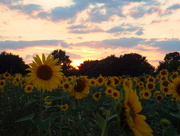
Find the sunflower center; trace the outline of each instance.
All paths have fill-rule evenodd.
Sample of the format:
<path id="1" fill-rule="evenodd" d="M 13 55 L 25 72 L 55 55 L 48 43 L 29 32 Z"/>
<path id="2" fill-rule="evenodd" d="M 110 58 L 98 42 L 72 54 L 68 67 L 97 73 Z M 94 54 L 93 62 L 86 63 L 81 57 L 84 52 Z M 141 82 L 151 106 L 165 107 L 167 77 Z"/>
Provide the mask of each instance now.
<path id="1" fill-rule="evenodd" d="M 180 95 L 180 82 L 177 86 L 176 90 L 178 95 Z"/>
<path id="2" fill-rule="evenodd" d="M 81 92 L 85 89 L 86 85 L 86 84 L 85 80 L 81 79 L 79 79 L 78 78 L 77 83 L 74 87 L 75 91 L 77 92 Z"/>
<path id="3" fill-rule="evenodd" d="M 37 77 L 38 77 L 43 80 L 47 80 L 51 79 L 51 78 L 53 74 L 51 67 L 50 67 L 46 65 L 44 65 L 40 66 L 37 70 Z"/>
<path id="4" fill-rule="evenodd" d="M 66 83 L 64 86 L 65 89 L 68 89 L 69 87 L 68 83 L 67 85 Z"/>
<path id="5" fill-rule="evenodd" d="M 153 84 L 148 84 L 148 88 L 151 89 L 153 89 Z"/>
<path id="6" fill-rule="evenodd" d="M 27 90 L 30 91 L 33 89 L 31 87 L 27 87 Z"/>

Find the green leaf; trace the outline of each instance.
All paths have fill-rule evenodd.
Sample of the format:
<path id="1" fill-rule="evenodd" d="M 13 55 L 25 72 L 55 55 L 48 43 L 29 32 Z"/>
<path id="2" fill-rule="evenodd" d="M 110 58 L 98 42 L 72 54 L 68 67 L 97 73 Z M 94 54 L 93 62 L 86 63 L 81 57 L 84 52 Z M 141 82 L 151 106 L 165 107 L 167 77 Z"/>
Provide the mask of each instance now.
<path id="1" fill-rule="evenodd" d="M 180 113 L 178 112 L 174 113 L 171 113 L 170 115 L 180 120 Z"/>
<path id="2" fill-rule="evenodd" d="M 102 129 L 104 129 L 104 126 L 106 121 L 101 115 L 97 114 L 97 120 L 98 126 Z"/>
<path id="3" fill-rule="evenodd" d="M 63 96 L 57 96 L 59 97 L 55 96 L 49 96 L 46 100 L 52 101 L 57 100 L 65 99 L 67 97 Z"/>
<path id="4" fill-rule="evenodd" d="M 50 124 L 50 122 L 48 118 L 44 120 L 42 119 L 36 119 L 35 122 L 38 127 L 43 130 L 48 131 L 50 126 L 49 122 Z"/>
<path id="5" fill-rule="evenodd" d="M 109 111 L 105 109 L 101 108 L 101 109 L 106 116 L 107 119 L 110 115 L 110 111 Z"/>
<path id="6" fill-rule="evenodd" d="M 167 128 L 163 136 L 178 136 L 177 131 L 175 128 L 171 127 L 172 128 Z"/>
<path id="7" fill-rule="evenodd" d="M 29 115 L 28 115 L 17 120 L 16 122 L 21 122 L 29 120 L 33 120 L 33 118 L 35 114 L 31 114 Z"/>
<path id="8" fill-rule="evenodd" d="M 26 107 L 37 101 L 38 100 L 30 99 L 26 102 L 28 103 L 25 103 L 25 107 Z"/>

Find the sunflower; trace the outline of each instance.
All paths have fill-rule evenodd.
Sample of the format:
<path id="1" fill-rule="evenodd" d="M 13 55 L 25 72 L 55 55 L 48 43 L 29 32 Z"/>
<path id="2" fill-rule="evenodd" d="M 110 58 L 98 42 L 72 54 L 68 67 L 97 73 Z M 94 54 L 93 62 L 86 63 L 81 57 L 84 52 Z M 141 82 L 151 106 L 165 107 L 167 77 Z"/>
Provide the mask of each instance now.
<path id="1" fill-rule="evenodd" d="M 74 83 L 72 88 L 71 93 L 70 91 L 71 96 L 75 97 L 75 99 L 81 99 L 85 97 L 89 94 L 89 89 L 88 80 L 86 76 L 82 76 L 78 78 L 77 79 L 75 83 Z"/>
<path id="2" fill-rule="evenodd" d="M 151 91 L 155 89 L 155 83 L 153 82 L 147 82 L 146 85 L 146 89 L 150 91 Z"/>
<path id="3" fill-rule="evenodd" d="M 60 107 L 62 111 L 66 111 L 68 108 L 68 104 L 63 104 L 65 105 L 61 105 Z"/>
<path id="4" fill-rule="evenodd" d="M 146 120 L 146 116 L 138 114 L 142 111 L 142 106 L 139 100 L 139 98 L 136 93 L 136 91 L 133 91 L 132 88 L 125 87 L 127 88 L 123 89 L 125 90 L 125 96 L 124 107 L 124 111 L 125 121 L 134 134 L 136 136 L 153 136 L 152 131 L 152 130 L 149 126 L 145 121 Z"/>
<path id="5" fill-rule="evenodd" d="M 107 87 L 105 91 L 106 95 L 111 96 L 114 89 L 111 87 Z"/>
<path id="6" fill-rule="evenodd" d="M 105 79 L 102 75 L 98 75 L 100 76 L 97 78 L 97 84 L 98 86 L 102 86 L 104 84 L 105 80 Z"/>
<path id="7" fill-rule="evenodd" d="M 150 99 L 151 95 L 152 95 L 150 91 L 146 90 L 143 91 L 143 97 L 142 95 L 143 99 Z"/>
<path id="8" fill-rule="evenodd" d="M 150 75 L 147 79 L 147 82 L 155 82 L 155 78 L 151 76 Z"/>
<path id="9" fill-rule="evenodd" d="M 58 61 L 58 59 L 54 59 L 52 55 L 50 55 L 46 58 L 44 54 L 42 54 L 42 61 L 38 55 L 37 54 L 35 58 L 34 56 L 34 61 L 28 65 L 31 67 L 26 69 L 32 72 L 28 73 L 29 77 L 30 75 L 30 80 L 34 85 L 37 89 L 42 89 L 43 91 L 47 90 L 51 92 L 53 88 L 54 89 L 57 88 L 60 84 L 60 80 L 62 77 L 63 73 L 59 71 L 61 71 L 62 70 L 60 65 L 55 65 Z"/>
<path id="10" fill-rule="evenodd" d="M 93 97 L 95 101 L 98 101 L 101 97 L 102 96 L 101 92 L 96 92 L 98 93 L 93 94 Z"/>
<path id="11" fill-rule="evenodd" d="M 160 85 L 164 87 L 169 87 L 167 86 L 171 83 L 167 80 L 162 80 L 161 82 L 160 80 Z"/>
<path id="12" fill-rule="evenodd" d="M 48 96 L 47 95 L 44 99 L 44 104 L 49 105 L 53 104 L 52 103 L 52 101 L 50 100 L 46 100 L 50 97 Z"/>
<path id="13" fill-rule="evenodd" d="M 172 84 L 171 82 L 169 86 L 170 90 L 169 92 L 174 95 L 171 96 L 175 98 L 176 98 L 177 101 L 180 101 L 180 77 L 175 78 L 173 81 L 172 79 Z"/>
<path id="14" fill-rule="evenodd" d="M 27 93 L 31 93 L 33 89 L 33 85 L 29 84 L 25 86 L 24 91 Z"/>
<path id="15" fill-rule="evenodd" d="M 113 75 L 114 85 L 115 87 L 120 85 L 121 83 L 121 81 L 118 77 L 114 76 Z"/>
<path id="16" fill-rule="evenodd" d="M 158 95 L 155 95 L 157 103 L 158 102 L 163 101 L 161 100 L 165 97 L 161 94 L 156 94 Z"/>
<path id="17" fill-rule="evenodd" d="M 117 90 L 115 88 L 111 94 L 112 98 L 117 99 L 120 97 L 120 92 Z"/>
<path id="18" fill-rule="evenodd" d="M 162 87 L 160 89 L 162 93 L 166 95 L 169 94 L 171 93 L 168 91 L 170 91 L 169 87 L 160 86 Z"/>
<path id="19" fill-rule="evenodd" d="M 105 85 L 108 87 L 109 86 L 114 86 L 114 79 L 113 81 L 112 77 L 108 77 L 105 81 Z"/>
<path id="20" fill-rule="evenodd" d="M 70 92 L 72 89 L 72 83 L 71 85 L 69 81 L 64 81 L 61 86 L 63 87 L 61 88 L 65 91 L 66 91 Z"/>
<path id="21" fill-rule="evenodd" d="M 6 81 L 4 80 L 0 80 L 0 86 L 1 88 L 5 86 L 6 85 Z"/>
<path id="22" fill-rule="evenodd" d="M 159 72 L 160 76 L 168 76 L 169 73 L 167 69 L 163 69 Z"/>
<path id="23" fill-rule="evenodd" d="M 173 72 L 170 76 L 171 80 L 172 80 L 178 77 L 179 73 L 177 71 Z"/>
<path id="24" fill-rule="evenodd" d="M 12 76 L 7 72 L 5 72 L 3 75 L 4 78 L 8 79 Z"/>
<path id="25" fill-rule="evenodd" d="M 90 78 L 88 81 L 90 86 L 96 86 L 97 84 L 97 82 L 95 78 Z"/>

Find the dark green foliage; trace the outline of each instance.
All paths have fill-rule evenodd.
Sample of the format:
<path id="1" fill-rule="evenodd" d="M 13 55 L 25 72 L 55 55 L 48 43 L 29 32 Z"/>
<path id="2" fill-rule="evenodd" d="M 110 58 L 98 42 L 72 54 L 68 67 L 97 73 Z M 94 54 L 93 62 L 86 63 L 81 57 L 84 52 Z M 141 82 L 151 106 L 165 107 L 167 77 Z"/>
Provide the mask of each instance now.
<path id="1" fill-rule="evenodd" d="M 60 49 L 56 49 L 58 50 L 55 50 L 50 54 L 53 55 L 55 59 L 59 59 L 59 61 L 57 63 L 62 66 L 63 71 L 62 71 L 66 76 L 70 74 L 68 71 L 69 70 L 73 68 L 71 65 L 71 61 L 72 62 L 69 58 L 70 57 L 66 55 L 66 52 Z"/>
<path id="2" fill-rule="evenodd" d="M 174 52 L 166 54 L 165 58 L 164 56 L 164 61 L 160 61 L 159 64 L 158 69 L 157 67 L 157 72 L 161 71 L 162 69 L 166 69 L 170 72 L 177 71 L 179 66 L 180 66 L 180 53 L 178 52 Z"/>
<path id="3" fill-rule="evenodd" d="M 107 58 L 97 61 L 99 60 L 93 61 L 86 61 L 82 64 L 79 67 L 79 73 L 83 75 L 87 75 L 91 77 L 96 77 L 100 75 L 100 74 L 104 76 L 119 76 L 123 75 L 138 76 L 143 75 L 144 73 L 148 74 L 152 74 L 154 72 L 155 68 L 147 62 L 146 57 L 144 57 L 138 54 L 134 53 L 130 53 L 130 54 L 121 55 L 120 57 L 116 57 L 113 55 L 107 57 Z"/>
<path id="4" fill-rule="evenodd" d="M 1 74 L 7 72 L 12 73 L 10 74 L 20 73 L 24 75 L 25 73 L 26 75 L 26 73 L 25 69 L 29 67 L 26 65 L 25 64 L 23 60 L 18 55 L 14 55 L 11 53 L 6 53 L 5 51 L 1 53 L 0 56 L 0 62 L 1 66 L 0 71 Z"/>

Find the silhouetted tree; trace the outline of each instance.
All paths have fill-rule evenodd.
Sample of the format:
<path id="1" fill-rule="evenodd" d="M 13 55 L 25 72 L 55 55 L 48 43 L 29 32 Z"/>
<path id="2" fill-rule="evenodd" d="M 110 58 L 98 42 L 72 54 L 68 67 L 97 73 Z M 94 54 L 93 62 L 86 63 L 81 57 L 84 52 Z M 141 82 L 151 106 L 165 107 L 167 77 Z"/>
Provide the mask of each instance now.
<path id="1" fill-rule="evenodd" d="M 125 54 L 120 56 L 118 64 L 119 66 L 118 65 L 119 70 L 119 74 L 123 75 L 138 76 L 145 74 L 151 74 L 153 73 L 155 69 L 151 64 L 147 62 L 146 57 L 143 57 L 142 55 L 135 53 L 128 53 L 130 54 Z"/>
<path id="2" fill-rule="evenodd" d="M 62 66 L 63 71 L 62 71 L 65 75 L 69 75 L 68 70 L 72 69 L 73 67 L 72 68 L 71 63 L 72 61 L 68 58 L 70 57 L 66 55 L 66 52 L 60 49 L 56 49 L 58 50 L 55 50 L 50 54 L 53 55 L 56 60 L 56 58 L 60 60 L 57 62 L 57 63 Z"/>
<path id="3" fill-rule="evenodd" d="M 87 60 L 85 61 L 81 64 L 80 65 L 78 68 L 79 68 L 78 73 L 80 75 L 86 75 L 90 77 L 96 77 L 98 75 L 98 71 L 96 70 L 97 68 L 96 64 L 97 65 L 99 61 L 97 60 Z"/>
<path id="4" fill-rule="evenodd" d="M 93 61 L 86 61 L 82 64 L 80 65 L 79 69 L 79 73 L 84 75 L 88 75 L 90 77 L 94 76 L 95 77 L 99 76 L 100 74 L 104 76 L 118 76 L 125 75 L 136 76 L 143 75 L 143 73 L 150 74 L 152 74 L 154 71 L 154 67 L 147 62 L 146 57 L 142 57 L 141 55 L 135 53 L 131 53 L 129 54 L 121 55 L 119 58 L 114 55 L 109 56 L 104 59 L 97 61 L 99 60 Z"/>
<path id="5" fill-rule="evenodd" d="M 12 74 L 19 73 L 23 74 L 23 75 L 27 73 L 25 69 L 28 68 L 28 64 L 27 66 L 22 59 L 23 58 L 21 58 L 17 55 L 13 55 L 12 53 L 8 53 L 4 51 L 4 53 L 3 51 L 0 55 L 0 65 L 1 63 L 0 72 L 1 74 L 7 72 L 11 73 Z"/>
<path id="6" fill-rule="evenodd" d="M 159 65 L 157 69 L 157 73 L 158 72 L 163 69 L 167 69 L 169 72 L 176 71 L 177 71 L 179 66 L 180 66 L 180 53 L 178 52 L 171 52 L 173 53 L 169 53 L 165 55 L 164 60 L 165 61 L 161 61 L 160 60 Z"/>

